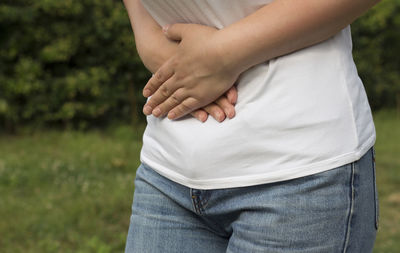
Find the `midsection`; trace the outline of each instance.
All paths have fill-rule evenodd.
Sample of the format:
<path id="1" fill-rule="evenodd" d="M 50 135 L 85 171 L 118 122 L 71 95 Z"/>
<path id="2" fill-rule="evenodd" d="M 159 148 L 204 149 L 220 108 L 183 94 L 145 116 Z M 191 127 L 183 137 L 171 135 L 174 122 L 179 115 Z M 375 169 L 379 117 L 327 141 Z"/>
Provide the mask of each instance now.
<path id="1" fill-rule="evenodd" d="M 284 169 L 291 167 L 302 166 L 326 159 L 333 155 L 339 155 L 353 151 L 358 145 L 355 131 L 351 97 L 347 89 L 347 85 L 354 85 L 362 89 L 362 83 L 348 83 L 346 76 L 352 64 L 346 50 L 342 48 L 345 39 L 348 35 L 348 30 L 343 30 L 340 34 L 317 45 L 259 64 L 242 73 L 237 84 L 239 98 L 236 107 L 236 115 L 233 119 L 218 123 L 210 117 L 204 124 L 191 117 L 186 117 L 176 121 L 148 116 L 148 127 L 145 134 L 144 145 L 144 153 L 189 178 L 205 179 L 211 175 L 222 178 L 230 170 L 214 170 L 234 161 L 233 166 L 247 167 L 268 162 L 269 168 Z"/>
<path id="2" fill-rule="evenodd" d="M 263 164 L 273 171 L 310 164 L 354 151 L 358 146 L 352 107 L 353 100 L 363 88 L 361 82 L 353 81 L 358 76 L 352 60 L 350 30 L 346 28 L 331 38 L 316 45 L 259 64 L 242 73 L 237 83 L 239 99 L 235 107 L 237 113 L 234 119 L 218 123 L 210 117 L 207 122 L 201 123 L 192 117 L 188 117 L 175 121 L 164 118 L 148 117 L 148 125 L 144 138 L 142 155 L 188 178 L 203 179 L 218 177 L 233 176 L 234 172 L 230 168 L 236 167 L 245 168 Z M 201 0 L 197 1 L 179 0 L 142 0 L 145 6 L 157 21 L 161 25 L 179 22 L 188 23 L 197 23 L 216 27 L 220 29 L 250 14 L 271 1 L 254 0 L 250 1 L 234 0 Z M 348 86 L 357 87 L 353 93 L 348 93 Z M 236 175 L 242 175 L 239 170 Z"/>

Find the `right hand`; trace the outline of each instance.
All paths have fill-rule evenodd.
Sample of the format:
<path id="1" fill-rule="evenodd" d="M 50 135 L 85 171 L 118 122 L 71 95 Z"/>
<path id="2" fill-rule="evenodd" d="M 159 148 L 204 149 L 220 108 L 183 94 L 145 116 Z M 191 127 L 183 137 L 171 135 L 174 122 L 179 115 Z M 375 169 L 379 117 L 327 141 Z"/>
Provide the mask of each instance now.
<path id="1" fill-rule="evenodd" d="M 228 65 L 220 64 L 224 55 L 220 55 L 219 40 L 211 39 L 219 35 L 220 30 L 212 27 L 196 24 L 172 24 L 164 27 L 164 33 L 170 40 L 179 41 L 176 53 L 159 68 L 152 78 L 150 78 L 143 89 L 143 95 L 150 98 L 145 105 L 143 109 L 144 114 L 159 117 L 168 116 L 169 119 L 174 120 L 178 119 L 198 109 L 204 108 L 218 100 L 223 95 L 234 85 L 240 74 L 241 70 L 234 65 L 226 64 Z M 221 122 L 221 116 L 216 118 Z M 229 116 L 233 114 L 228 112 Z"/>
<path id="2" fill-rule="evenodd" d="M 134 31 L 136 45 L 139 55 L 147 69 L 152 72 L 155 73 L 160 66 L 172 56 L 175 54 L 178 47 L 179 42 L 168 39 L 164 34 L 161 27 L 147 11 L 139 0 L 130 1 L 123 1 L 128 12 L 132 27 Z M 210 115 L 219 121 L 223 121 L 225 117 L 232 118 L 235 114 L 234 105 L 236 102 L 237 96 L 237 92 L 235 88 L 232 88 L 214 102 L 192 113 L 194 117 L 203 122 L 207 120 L 209 114 Z"/>
<path id="3" fill-rule="evenodd" d="M 216 121 L 220 122 L 224 121 L 227 116 L 231 120 L 235 115 L 235 110 L 234 105 L 236 104 L 238 96 L 237 90 L 235 86 L 232 86 L 229 90 L 215 101 L 204 107 L 196 110 L 190 114 L 197 119 L 202 122 L 206 121 L 210 114 Z"/>

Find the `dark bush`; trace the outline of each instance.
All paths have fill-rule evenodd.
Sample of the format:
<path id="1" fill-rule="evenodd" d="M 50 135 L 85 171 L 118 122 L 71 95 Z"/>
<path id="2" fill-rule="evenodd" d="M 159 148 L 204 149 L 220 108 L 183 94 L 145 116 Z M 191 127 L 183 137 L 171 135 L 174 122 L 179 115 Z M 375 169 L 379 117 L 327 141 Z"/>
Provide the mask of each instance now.
<path id="1" fill-rule="evenodd" d="M 135 107 L 137 103 L 143 103 L 143 100 L 137 91 L 149 75 L 137 56 L 128 17 L 121 1 L 83 0 L 79 1 L 29 0 L 5 0 L 0 5 L 0 124 L 10 129 L 23 125 L 57 125 L 84 128 L 91 126 L 103 125 L 111 121 L 129 121 L 134 117 L 138 117 Z"/>
<path id="2" fill-rule="evenodd" d="M 3 0 L 0 4 L 0 128 L 12 130 L 22 126 L 54 126 L 84 128 L 103 126 L 113 122 L 133 122 L 144 121 L 140 109 L 144 101 L 140 91 L 142 86 L 149 77 L 149 73 L 142 64 L 136 52 L 128 17 L 122 2 L 115 0 L 66 0 L 62 1 L 48 0 Z M 354 45 L 354 54 L 360 75 L 364 81 L 373 109 L 379 109 L 385 107 L 400 107 L 400 65 L 399 61 L 400 49 L 400 28 L 399 1 L 383 1 L 352 26 Z"/>

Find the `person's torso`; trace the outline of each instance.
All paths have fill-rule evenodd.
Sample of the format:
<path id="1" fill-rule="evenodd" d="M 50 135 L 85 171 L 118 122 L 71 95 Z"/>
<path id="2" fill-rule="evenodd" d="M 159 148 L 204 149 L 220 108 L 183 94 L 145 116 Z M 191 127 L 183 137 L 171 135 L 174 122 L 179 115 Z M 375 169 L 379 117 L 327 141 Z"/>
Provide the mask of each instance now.
<path id="1" fill-rule="evenodd" d="M 311 174 L 330 169 L 358 159 L 373 145 L 375 138 L 375 131 L 366 95 L 352 58 L 350 27 L 346 28 L 326 41 L 284 56 L 278 57 L 252 67 L 241 75 L 237 83 L 238 93 L 238 101 L 235 107 L 237 115 L 232 119 L 219 123 L 210 117 L 204 124 L 189 116 L 175 121 L 164 118 L 147 117 L 148 124 L 143 138 L 142 161 L 169 178 L 190 187 L 208 189 L 251 185 L 279 181 Z M 215 0 L 142 0 L 145 7 L 160 25 L 179 23 L 196 23 L 215 27 L 221 29 L 247 16 L 272 1 Z"/>

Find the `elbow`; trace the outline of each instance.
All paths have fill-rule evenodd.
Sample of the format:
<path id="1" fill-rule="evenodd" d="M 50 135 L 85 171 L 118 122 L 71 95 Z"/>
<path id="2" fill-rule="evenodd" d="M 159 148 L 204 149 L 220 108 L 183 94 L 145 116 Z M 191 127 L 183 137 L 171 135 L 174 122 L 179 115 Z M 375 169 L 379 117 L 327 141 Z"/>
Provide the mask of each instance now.
<path id="1" fill-rule="evenodd" d="M 140 45 L 136 44 L 137 53 L 143 64 L 150 72 L 155 73 L 160 66 L 161 66 L 163 62 L 159 55 L 153 53 L 155 52 L 153 51 L 144 44 L 145 45 Z"/>

